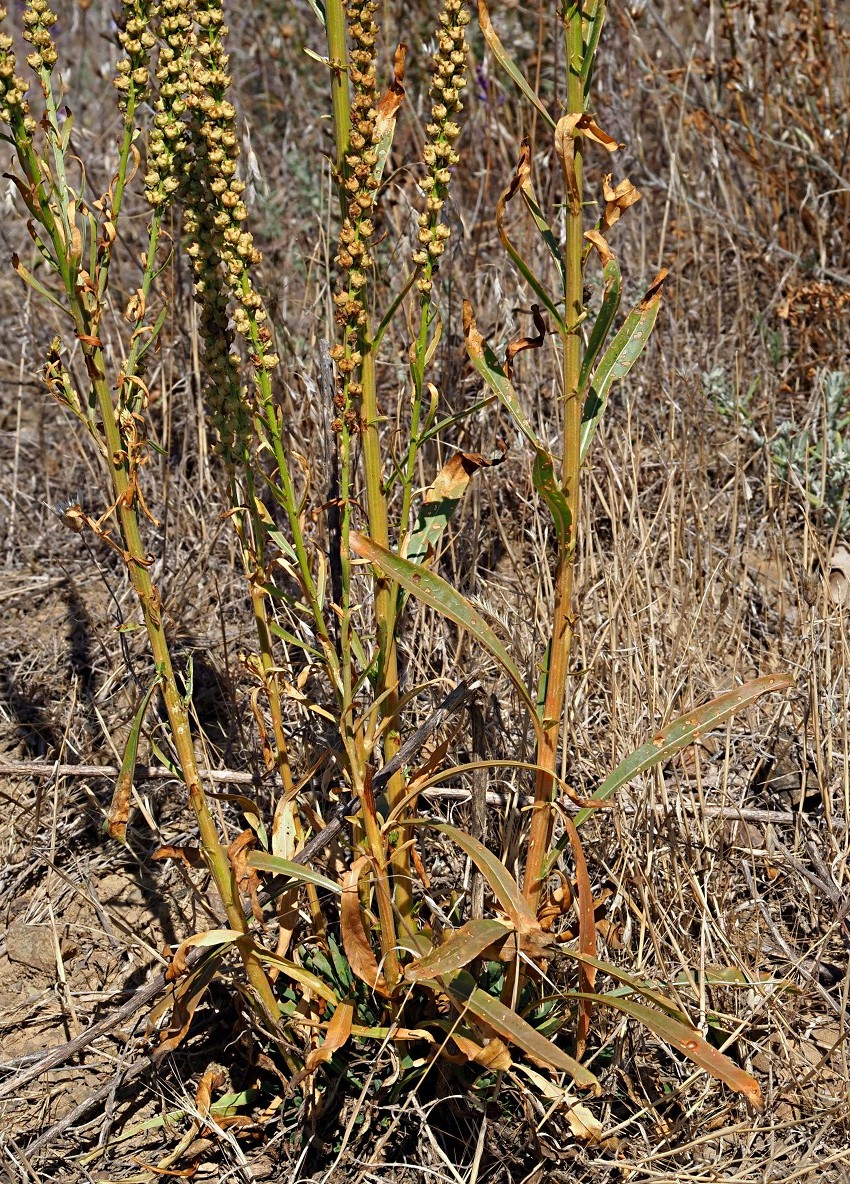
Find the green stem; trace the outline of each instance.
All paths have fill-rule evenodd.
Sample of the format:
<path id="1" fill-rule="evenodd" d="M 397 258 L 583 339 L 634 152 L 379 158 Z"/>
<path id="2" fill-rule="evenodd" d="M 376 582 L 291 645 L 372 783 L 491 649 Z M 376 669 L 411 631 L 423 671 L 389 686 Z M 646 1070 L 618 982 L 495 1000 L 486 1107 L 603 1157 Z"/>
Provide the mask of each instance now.
<path id="1" fill-rule="evenodd" d="M 552 802 L 574 624 L 572 609 L 573 578 L 578 525 L 581 409 L 579 386 L 582 349 L 580 325 L 583 306 L 583 238 L 581 137 L 575 137 L 576 194 L 566 210 L 565 279 L 565 309 L 566 331 L 562 336 L 563 428 L 563 460 L 562 485 L 569 512 L 569 530 L 559 553 L 555 577 L 555 597 L 549 661 L 546 675 L 543 714 L 543 738 L 537 755 L 538 764 L 523 893 L 534 910 L 540 902 L 542 868 L 551 840 L 553 817 Z M 575 4 L 568 11 L 566 25 L 566 48 L 568 68 L 567 113 L 580 114 L 584 109 L 584 52 L 581 5 Z"/>

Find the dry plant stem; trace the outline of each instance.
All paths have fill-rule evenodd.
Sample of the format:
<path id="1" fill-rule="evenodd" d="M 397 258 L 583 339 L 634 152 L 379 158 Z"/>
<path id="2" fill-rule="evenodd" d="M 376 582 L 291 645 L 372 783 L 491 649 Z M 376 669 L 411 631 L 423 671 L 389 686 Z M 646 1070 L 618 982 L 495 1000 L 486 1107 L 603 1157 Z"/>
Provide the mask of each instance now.
<path id="1" fill-rule="evenodd" d="M 553 821 L 552 800 L 573 633 L 572 598 L 579 506 L 581 404 L 579 394 L 582 346 L 579 328 L 583 305 L 583 238 L 581 137 L 574 137 L 576 191 L 566 210 L 565 293 L 566 334 L 562 338 L 562 375 L 564 404 L 562 485 L 569 512 L 569 532 L 561 547 L 556 568 L 553 625 L 546 678 L 543 714 L 543 739 L 537 759 L 540 770 L 536 776 L 528 855 L 525 870 L 524 895 L 534 909 L 538 906 L 542 889 L 541 870 L 550 845 Z M 581 4 L 575 4 L 569 12 L 566 27 L 566 43 L 568 78 L 567 112 L 579 114 L 584 111 L 584 91 L 582 79 L 583 43 Z"/>

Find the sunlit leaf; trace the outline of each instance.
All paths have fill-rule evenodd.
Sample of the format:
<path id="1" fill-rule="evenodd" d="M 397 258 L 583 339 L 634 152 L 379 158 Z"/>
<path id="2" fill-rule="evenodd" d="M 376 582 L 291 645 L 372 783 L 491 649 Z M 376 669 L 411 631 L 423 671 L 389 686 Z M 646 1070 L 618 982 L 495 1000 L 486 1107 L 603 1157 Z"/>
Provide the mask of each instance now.
<path id="1" fill-rule="evenodd" d="M 350 1001 L 344 1000 L 337 1007 L 327 1026 L 325 1039 L 320 1047 L 311 1050 L 306 1059 L 305 1068 L 308 1073 L 314 1072 L 320 1065 L 328 1062 L 336 1051 L 342 1048 L 351 1037 L 354 1012 L 354 1006 Z"/>
<path id="2" fill-rule="evenodd" d="M 125 843 L 138 750 L 138 746 L 142 727 L 153 695 L 161 680 L 157 677 L 143 698 L 136 712 L 129 734 L 107 819 L 107 829 L 111 837 Z"/>
<path id="3" fill-rule="evenodd" d="M 590 389 L 585 400 L 582 415 L 580 455 L 582 461 L 586 458 L 594 435 L 606 406 L 612 385 L 626 376 L 644 349 L 656 321 L 660 304 L 662 287 L 667 271 L 663 269 L 656 277 L 639 305 L 631 312 L 605 352 L 590 382 Z"/>
<path id="4" fill-rule="evenodd" d="M 591 796 L 591 800 L 602 802 L 634 778 L 664 761 L 758 699 L 765 694 L 785 690 L 794 685 L 794 680 L 787 675 L 767 675 L 753 680 L 720 695 L 701 707 L 692 709 L 659 731 L 653 738 L 630 755 L 613 770 Z M 576 826 L 582 825 L 592 811 L 586 808 L 579 810 L 574 820 Z"/>
<path id="5" fill-rule="evenodd" d="M 298 883 L 308 883 L 339 895 L 342 891 L 341 885 L 310 867 L 265 852 L 255 851 L 250 854 L 247 861 L 249 867 L 259 870 L 289 877 L 293 884 L 284 885 L 282 892 Z"/>
<path id="6" fill-rule="evenodd" d="M 366 855 L 355 861 L 346 874 L 343 885 L 340 913 L 340 926 L 345 953 L 353 973 L 378 993 L 388 997 L 390 993 L 363 926 L 360 911 L 359 882 L 360 875 L 370 862 Z"/>
<path id="7" fill-rule="evenodd" d="M 459 452 L 450 457 L 438 474 L 433 484 L 426 492 L 413 530 L 406 544 L 404 558 L 415 564 L 425 564 L 434 555 L 438 543 L 467 489 L 472 477 L 478 470 L 501 463 L 504 457 L 504 449 L 491 459 L 477 453 Z"/>
<path id="8" fill-rule="evenodd" d="M 478 0 L 478 10 L 479 24 L 484 38 L 497 61 L 550 127 L 554 128 L 555 123 L 548 111 L 505 49 L 492 24 L 485 0 Z"/>
<path id="9" fill-rule="evenodd" d="M 323 999 L 335 1007 L 339 1004 L 338 996 L 328 984 L 320 977 L 303 967 L 255 943 L 253 949 L 259 960 L 275 968 L 287 977 L 319 998 Z"/>
<path id="10" fill-rule="evenodd" d="M 508 675 L 531 713 L 533 724 L 537 724 L 535 703 L 526 686 L 522 676 L 506 648 L 478 610 L 439 575 L 394 554 L 359 532 L 350 532 L 350 547 L 355 554 L 367 560 L 388 577 L 422 602 L 468 631 L 499 663 Z"/>
<path id="11" fill-rule="evenodd" d="M 433 978 L 459 970 L 481 955 L 487 947 L 507 936 L 512 931 L 504 923 L 494 920 L 471 920 L 452 933 L 447 939 L 425 956 L 408 965 L 405 970 L 405 977 L 412 982 Z"/>
<path id="12" fill-rule="evenodd" d="M 579 383 L 579 392 L 583 395 L 591 372 L 610 332 L 620 304 L 622 284 L 619 262 L 600 233 L 588 230 L 585 235 L 600 254 L 603 270 L 603 294 L 600 309 L 592 328 L 582 361 Z"/>
<path id="13" fill-rule="evenodd" d="M 462 970 L 450 981 L 443 980 L 450 997 L 508 1041 L 523 1050 L 534 1062 L 567 1072 L 580 1087 L 599 1089 L 597 1078 L 576 1060 L 564 1052 L 498 999 L 489 995 L 476 985 L 471 975 Z"/>
<path id="14" fill-rule="evenodd" d="M 668 1015 L 631 1000 L 609 995 L 596 995 L 592 998 L 598 1004 L 612 1007 L 638 1021 L 660 1038 L 681 1052 L 699 1067 L 734 1090 L 745 1095 L 748 1101 L 757 1108 L 761 1108 L 762 1096 L 759 1084 L 751 1075 L 740 1068 L 727 1056 L 708 1042 L 697 1029 L 682 1023 Z"/>
<path id="15" fill-rule="evenodd" d="M 540 929 L 537 919 L 523 896 L 518 884 L 503 863 L 477 839 L 466 832 L 450 824 L 431 820 L 417 820 L 417 825 L 426 826 L 437 830 L 451 838 L 472 861 L 484 877 L 503 910 L 520 933 Z"/>

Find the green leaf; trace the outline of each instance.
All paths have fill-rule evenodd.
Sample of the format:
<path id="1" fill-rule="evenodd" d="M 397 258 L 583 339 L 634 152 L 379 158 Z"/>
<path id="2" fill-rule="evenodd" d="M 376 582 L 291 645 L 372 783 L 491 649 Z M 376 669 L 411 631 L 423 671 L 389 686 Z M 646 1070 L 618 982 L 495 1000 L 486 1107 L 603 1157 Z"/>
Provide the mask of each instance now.
<path id="1" fill-rule="evenodd" d="M 631 312 L 606 351 L 595 372 L 583 407 L 580 448 L 580 457 L 582 461 L 586 458 L 594 435 L 605 408 L 612 384 L 626 376 L 643 351 L 658 315 L 663 281 L 666 276 L 666 270 L 662 270 L 653 282 L 640 304 Z"/>
<path id="2" fill-rule="evenodd" d="M 679 1006 L 660 992 L 651 984 L 643 981 L 627 973 L 615 965 L 590 955 L 570 948 L 562 944 L 559 948 L 559 952 L 582 963 L 589 965 L 607 974 L 634 992 L 653 1003 L 675 1019 L 687 1023 L 688 1018 Z"/>
<path id="3" fill-rule="evenodd" d="M 464 300 L 463 311 L 463 324 L 468 354 L 475 368 L 508 412 L 516 425 L 535 450 L 533 477 L 535 486 L 553 515 L 559 540 L 562 544 L 569 535 L 570 515 L 568 503 L 556 477 L 554 459 L 540 439 L 522 407 L 514 387 L 505 374 L 497 359 L 477 328 L 471 306 Z"/>
<path id="4" fill-rule="evenodd" d="M 339 895 L 342 891 L 341 885 L 309 867 L 265 852 L 254 851 L 247 858 L 248 866 L 254 869 L 290 877 L 292 883 L 284 885 L 280 891 L 284 892 L 297 883 L 308 883 Z"/>
<path id="5" fill-rule="evenodd" d="M 556 304 L 532 269 L 530 265 L 514 246 L 507 234 L 504 223 L 507 206 L 518 192 L 522 192 L 537 227 L 558 265 L 563 291 L 566 285 L 566 269 L 556 241 L 537 203 L 530 185 L 531 165 L 529 138 L 525 137 L 522 142 L 520 155 L 516 170 L 508 186 L 500 195 L 497 202 L 495 214 L 497 229 L 503 246 L 520 272 L 554 320 L 561 334 L 566 334 L 566 323 Z"/>
<path id="6" fill-rule="evenodd" d="M 592 237 L 591 241 L 602 256 L 603 268 L 603 295 L 600 310 L 594 323 L 582 361 L 579 384 L 580 395 L 584 393 L 590 374 L 614 322 L 620 303 L 622 287 L 621 273 L 617 259 L 610 251 L 601 235 Z"/>
<path id="7" fill-rule="evenodd" d="M 13 253 L 12 258 L 12 266 L 24 282 L 34 289 L 38 294 L 65 315 L 71 317 L 71 313 L 50 290 L 35 277 L 20 261 L 18 255 Z M 48 257 L 48 261 L 55 267 L 52 259 Z"/>
<path id="8" fill-rule="evenodd" d="M 593 1074 L 576 1060 L 564 1052 L 498 999 L 491 996 L 476 986 L 472 977 L 467 971 L 461 971 L 450 980 L 442 979 L 451 998 L 489 1026 L 501 1036 L 520 1048 L 536 1062 L 541 1063 L 570 1074 L 578 1086 L 599 1088 L 597 1080 Z"/>
<path id="9" fill-rule="evenodd" d="M 485 878 L 494 895 L 514 925 L 520 932 L 539 928 L 539 923 L 512 875 L 498 857 L 476 838 L 450 824 L 430 820 L 424 821 L 416 820 L 416 826 L 426 826 L 437 830 L 453 840 L 473 862 Z"/>
<path id="10" fill-rule="evenodd" d="M 650 740 L 630 755 L 614 769 L 591 796 L 592 801 L 604 801 L 635 777 L 654 767 L 697 740 L 704 734 L 754 702 L 762 695 L 787 689 L 794 685 L 794 679 L 785 675 L 767 675 L 750 681 L 718 696 L 705 705 L 687 712 L 662 729 Z M 585 807 L 577 813 L 574 820 L 576 826 L 580 826 L 594 810 Z"/>
<path id="11" fill-rule="evenodd" d="M 556 123 L 529 83 L 508 54 L 493 27 L 485 0 L 478 0 L 478 10 L 479 24 L 484 38 L 497 61 L 553 131 Z"/>
<path id="12" fill-rule="evenodd" d="M 757 1081 L 748 1073 L 741 1069 L 727 1056 L 708 1043 L 696 1028 L 682 1023 L 668 1015 L 631 1000 L 608 995 L 590 995 L 591 999 L 596 1003 L 613 1007 L 641 1023 L 656 1035 L 682 1053 L 699 1067 L 737 1092 L 744 1094 L 749 1102 L 757 1108 L 761 1108 L 762 1102 L 761 1090 Z"/>
<path id="13" fill-rule="evenodd" d="M 261 946 L 254 944 L 253 951 L 260 960 L 278 969 L 285 975 L 320 998 L 324 999 L 335 1007 L 339 1004 L 338 996 L 321 978 L 299 965 L 268 950 Z"/>
<path id="14" fill-rule="evenodd" d="M 553 516 L 560 549 L 564 547 L 570 536 L 571 513 L 567 499 L 555 474 L 553 459 L 550 454 L 539 448 L 536 453 L 532 472 L 533 482 L 538 492 L 545 502 Z"/>
<path id="15" fill-rule="evenodd" d="M 476 608 L 440 576 L 394 554 L 360 533 L 351 531 L 350 542 L 352 551 L 358 556 L 367 560 L 405 590 L 470 633 L 499 663 L 508 675 L 531 713 L 534 726 L 539 729 L 535 703 L 520 672 L 504 645 Z"/>
<path id="16" fill-rule="evenodd" d="M 519 430 L 537 451 L 547 452 L 526 414 L 512 385 L 492 350 L 482 336 L 477 327 L 471 305 L 467 300 L 463 302 L 463 329 L 467 350 L 472 364 L 508 412 Z"/>
<path id="17" fill-rule="evenodd" d="M 141 731 L 153 694 L 163 680 L 158 675 L 143 698 L 136 712 L 130 731 L 107 819 L 107 829 L 110 837 L 125 843 L 127 826 Z"/>
<path id="18" fill-rule="evenodd" d="M 494 920 L 475 920 L 467 922 L 428 954 L 409 964 L 405 969 L 405 977 L 413 982 L 434 978 L 457 971 L 481 955 L 486 948 L 508 935 L 512 930 L 501 922 Z"/>
<path id="19" fill-rule="evenodd" d="M 417 564 L 427 563 L 434 555 L 438 543 L 465 493 L 474 474 L 481 468 L 488 468 L 501 462 L 505 453 L 498 454 L 492 459 L 477 454 L 457 452 L 442 467 L 430 489 L 425 493 L 414 528 L 404 548 L 406 558 Z"/>

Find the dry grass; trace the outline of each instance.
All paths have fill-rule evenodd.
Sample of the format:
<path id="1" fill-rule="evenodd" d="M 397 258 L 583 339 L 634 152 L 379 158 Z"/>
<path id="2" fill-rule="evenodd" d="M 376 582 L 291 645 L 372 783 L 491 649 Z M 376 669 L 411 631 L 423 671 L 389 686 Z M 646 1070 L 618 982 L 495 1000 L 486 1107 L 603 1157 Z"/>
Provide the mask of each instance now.
<path id="1" fill-rule="evenodd" d="M 850 1178 L 847 1028 L 850 845 L 849 626 L 841 579 L 827 580 L 842 540 L 800 492 L 778 480 L 769 446 L 779 423 L 818 409 L 817 374 L 846 364 L 848 269 L 848 44 L 821 24 L 831 5 L 746 3 L 729 10 L 739 40 L 729 50 L 722 9 L 648 2 L 612 12 L 596 83 L 603 125 L 627 144 L 627 170 L 646 195 L 618 244 L 636 293 L 664 261 L 675 279 L 651 347 L 613 403 L 585 474 L 585 546 L 577 567 L 577 631 L 564 772 L 578 790 L 591 791 L 610 767 L 683 709 L 748 677 L 787 669 L 798 683 L 785 701 L 771 698 L 624 792 L 584 829 L 605 957 L 662 985 L 762 1083 L 766 1106 L 759 1115 L 633 1024 L 603 1011 L 590 1059 L 604 1093 L 589 1105 L 604 1129 L 596 1145 L 574 1137 L 566 1112 L 513 1074 L 491 1095 L 437 1068 L 412 1092 L 393 1091 L 403 1066 L 387 1045 L 296 1102 L 278 1081 L 276 1111 L 255 1103 L 243 1125 L 192 1126 L 197 1086 L 212 1064 L 224 1066 L 236 1091 L 268 1069 L 242 1013 L 232 966 L 197 1013 L 192 1035 L 169 1057 L 147 1056 L 142 1015 L 0 1105 L 2 1165 L 10 1181 L 155 1179 L 144 1164 L 197 1169 L 194 1179 L 372 1181 L 608 1181 L 761 1184 Z M 118 766 L 138 694 L 129 669 L 146 673 L 146 649 L 128 632 L 124 660 L 115 626 L 133 613 L 120 562 L 103 547 L 94 556 L 60 526 L 52 508 L 96 484 L 91 450 L 57 415 L 35 375 L 56 326 L 8 273 L 0 286 L 0 493 L 3 563 L 0 591 L 0 905 L 0 1033 L 10 1076 L 27 1056 L 71 1039 L 164 965 L 163 947 L 209 925 L 208 882 L 195 871 L 150 859 L 157 846 L 191 842 L 194 826 L 176 782 L 141 779 L 128 847 L 108 842 L 100 829 L 112 777 L 8 774 L 2 762 Z M 234 71 L 256 170 L 254 218 L 283 355 L 281 389 L 294 434 L 318 473 L 328 471 L 327 431 L 318 389 L 319 340 L 327 332 L 332 245 L 323 70 L 300 53 L 321 46 L 306 4 L 233 6 Z M 242 577 L 204 429 L 196 378 L 198 339 L 179 250 L 167 282 L 173 301 L 163 345 L 151 367 L 152 419 L 165 455 L 151 458 L 152 511 L 161 519 L 156 565 L 173 640 L 194 657 L 196 704 L 209 766 L 257 774 L 251 792 L 264 807 L 271 797 L 248 706 L 252 685 L 239 659 L 251 645 Z M 478 476 L 452 527 L 442 573 L 505 624 L 520 666 L 528 670 L 551 615 L 551 588 L 529 575 L 552 544 L 535 509 L 530 463 L 508 422 L 490 406 L 468 418 L 452 444 L 488 455 L 505 435 L 513 444 L 503 465 Z M 446 303 L 468 298 L 495 339 L 527 331 L 528 298 L 506 267 L 492 215 L 512 169 L 528 119 L 475 40 L 478 96 L 468 104 L 464 166 L 455 192 L 456 244 L 442 271 Z M 112 99 L 99 67 L 106 8 L 69 4 L 60 42 L 75 66 L 68 93 L 87 161 L 102 161 L 101 187 L 115 161 L 111 129 L 95 117 Z M 410 682 L 479 673 L 481 657 L 455 627 L 414 605 L 403 660 Z M 495 671 L 485 667 L 481 700 L 487 754 L 500 758 L 527 751 L 522 715 Z M 525 783 L 505 772 L 486 816 L 489 846 L 520 870 Z M 449 330 L 440 344 L 435 377 L 451 410 L 472 405 L 480 390 L 460 340 Z M 546 90 L 555 65 L 538 53 L 538 14 L 514 7 L 498 14 L 503 38 Z M 382 252 L 408 252 L 415 178 L 399 172 L 385 186 Z M 553 360 L 518 360 L 523 392 L 555 440 Z M 426 851 L 435 901 L 472 877 L 454 850 L 435 839 Z M 406 414 L 404 333 L 380 376 L 383 411 L 403 428 Z M 292 714 L 290 739 L 297 770 L 306 772 L 326 741 L 307 714 Z M 411 104 L 399 126 L 398 159 L 412 159 L 425 113 Z M 43 1148 L 33 1142 L 104 1085 L 102 1100 Z M 430 799 L 432 814 L 470 826 L 470 806 L 462 795 Z M 411 95 L 424 68 L 425 19 L 411 34 Z M 3 254 L 21 246 L 21 227 L 11 218 L 0 229 Z M 217 803 L 220 819 L 233 835 L 242 826 L 231 803 Z M 730 400 L 709 398 L 708 371 L 720 372 Z M 404 6 L 387 2 L 387 29 L 407 24 Z M 462 758 L 474 745 L 465 724 L 453 747 Z M 549 969 L 556 989 L 569 975 L 557 962 Z M 728 985 L 709 983 L 717 966 L 730 970 Z M 106 334 L 123 334 L 118 306 Z M 752 392 L 738 420 L 727 408 Z M 832 68 L 817 69 L 825 44 Z"/>

